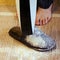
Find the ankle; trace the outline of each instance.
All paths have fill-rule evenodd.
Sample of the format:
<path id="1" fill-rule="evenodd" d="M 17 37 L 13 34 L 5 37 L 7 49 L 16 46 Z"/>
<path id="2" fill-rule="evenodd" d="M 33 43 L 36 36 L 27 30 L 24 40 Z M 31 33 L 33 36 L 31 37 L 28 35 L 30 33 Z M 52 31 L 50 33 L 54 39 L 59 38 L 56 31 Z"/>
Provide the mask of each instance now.
<path id="1" fill-rule="evenodd" d="M 52 7 L 53 4 L 51 4 L 49 8 L 46 9 L 38 7 L 40 8 L 37 9 L 41 11 L 41 10 L 44 11 L 42 10 L 47 10 L 51 11 Z"/>

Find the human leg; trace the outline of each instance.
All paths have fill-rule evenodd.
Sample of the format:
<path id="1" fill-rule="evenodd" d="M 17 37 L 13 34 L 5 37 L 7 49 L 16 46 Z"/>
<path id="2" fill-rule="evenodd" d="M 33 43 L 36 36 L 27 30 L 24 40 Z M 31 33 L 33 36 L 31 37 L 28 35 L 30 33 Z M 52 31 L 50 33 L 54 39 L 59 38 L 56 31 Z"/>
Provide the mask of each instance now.
<path id="1" fill-rule="evenodd" d="M 51 11 L 53 3 L 53 0 L 37 0 L 37 7 L 38 7 L 36 16 L 36 20 L 35 24 L 39 26 L 40 25 L 44 25 L 48 23 L 51 19 L 52 11 Z"/>

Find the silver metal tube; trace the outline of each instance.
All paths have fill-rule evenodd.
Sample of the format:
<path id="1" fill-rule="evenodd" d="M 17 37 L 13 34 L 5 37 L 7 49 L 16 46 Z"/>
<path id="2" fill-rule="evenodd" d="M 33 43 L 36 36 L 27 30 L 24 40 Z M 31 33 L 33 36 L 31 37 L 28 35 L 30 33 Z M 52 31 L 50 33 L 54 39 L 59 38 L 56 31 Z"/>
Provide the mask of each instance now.
<path id="1" fill-rule="evenodd" d="M 32 29 L 32 33 L 34 33 L 35 22 L 36 18 L 36 12 L 37 4 L 37 0 L 30 0 L 30 7 L 31 19 L 31 23 Z"/>

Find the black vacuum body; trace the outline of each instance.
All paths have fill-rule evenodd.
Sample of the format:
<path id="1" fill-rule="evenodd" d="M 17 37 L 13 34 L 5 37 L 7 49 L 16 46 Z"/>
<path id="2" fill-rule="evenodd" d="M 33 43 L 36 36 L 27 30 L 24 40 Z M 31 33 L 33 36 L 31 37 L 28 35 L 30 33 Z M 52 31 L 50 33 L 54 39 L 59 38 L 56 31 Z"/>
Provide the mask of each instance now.
<path id="1" fill-rule="evenodd" d="M 30 5 L 29 0 L 20 0 L 20 16 L 21 20 L 20 18 L 21 22 L 21 29 L 23 34 L 28 35 L 32 34 L 32 31 L 31 22 L 30 9 Z"/>

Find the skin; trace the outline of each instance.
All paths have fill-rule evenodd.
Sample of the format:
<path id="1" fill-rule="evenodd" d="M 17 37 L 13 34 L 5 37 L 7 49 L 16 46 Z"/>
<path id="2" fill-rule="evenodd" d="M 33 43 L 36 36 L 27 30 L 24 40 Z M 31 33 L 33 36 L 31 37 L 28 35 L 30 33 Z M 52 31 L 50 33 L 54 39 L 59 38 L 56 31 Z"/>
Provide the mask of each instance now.
<path id="1" fill-rule="evenodd" d="M 48 9 L 44 9 L 39 7 L 36 14 L 36 19 L 35 24 L 38 26 L 47 24 L 51 19 L 52 12 L 51 11 L 52 7 L 52 3 Z"/>

